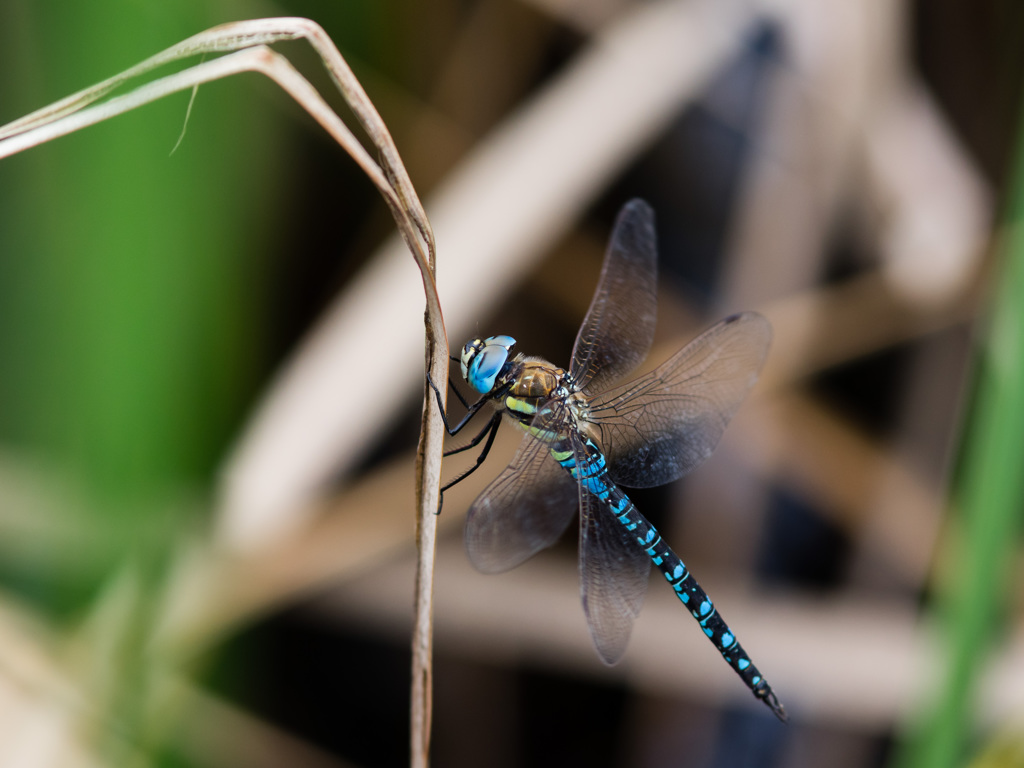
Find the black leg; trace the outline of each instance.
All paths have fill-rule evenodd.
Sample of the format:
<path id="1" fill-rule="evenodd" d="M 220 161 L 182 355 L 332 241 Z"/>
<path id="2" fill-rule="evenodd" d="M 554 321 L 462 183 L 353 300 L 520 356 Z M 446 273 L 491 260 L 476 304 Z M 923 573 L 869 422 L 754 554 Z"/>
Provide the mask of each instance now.
<path id="1" fill-rule="evenodd" d="M 440 488 L 439 499 L 436 514 L 440 515 L 443 504 L 443 496 L 445 491 L 451 488 L 468 477 L 481 466 L 491 449 L 501 422 L 501 412 L 495 412 L 485 429 L 478 434 L 470 443 L 452 452 L 456 453 L 467 449 L 477 444 L 487 435 L 486 442 L 474 465 Z"/>
<path id="2" fill-rule="evenodd" d="M 493 425 L 496 419 L 500 421 L 500 412 L 496 412 L 492 418 L 477 435 L 464 445 L 445 451 L 442 456 L 446 457 L 463 452 L 478 445 L 491 430 L 496 428 Z"/>
<path id="3" fill-rule="evenodd" d="M 470 405 L 455 385 L 450 376 L 448 382 L 451 390 L 455 395 L 463 406 L 468 409 Z"/>
<path id="4" fill-rule="evenodd" d="M 467 406 L 467 414 L 453 427 L 451 426 L 441 400 L 441 394 L 438 388 L 430 376 L 428 371 L 427 378 L 429 386 L 433 389 L 440 413 L 447 433 L 452 436 L 458 434 L 487 402 L 490 398 L 487 396 L 483 396 L 478 400 Z M 465 401 L 459 393 L 458 397 L 464 405 Z"/>
<path id="5" fill-rule="evenodd" d="M 458 434 L 480 410 L 486 404 L 492 400 L 500 402 L 511 389 L 514 382 L 506 382 L 503 386 L 484 395 L 478 400 L 469 405 L 449 379 L 449 384 L 462 404 L 467 408 L 467 413 L 454 427 L 450 424 L 441 400 L 441 393 L 427 372 L 427 382 L 433 391 L 447 433 L 451 436 Z M 476 446 L 486 437 L 486 442 L 474 465 L 440 489 L 438 506 L 436 514 L 440 514 L 443 503 L 444 492 L 465 479 L 481 466 L 492 446 L 501 420 L 501 411 L 496 411 L 486 427 L 467 444 L 444 453 L 445 457 Z"/>

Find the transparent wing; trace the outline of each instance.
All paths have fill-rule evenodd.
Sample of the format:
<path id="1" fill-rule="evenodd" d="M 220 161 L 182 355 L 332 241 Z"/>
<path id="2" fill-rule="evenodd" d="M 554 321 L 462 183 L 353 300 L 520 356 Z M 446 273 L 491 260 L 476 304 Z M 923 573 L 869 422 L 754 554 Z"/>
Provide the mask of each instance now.
<path id="1" fill-rule="evenodd" d="M 552 545 L 564 532 L 577 509 L 576 481 L 550 456 L 548 444 L 526 433 L 513 460 L 473 503 L 468 513 L 465 528 L 465 544 L 470 561 L 480 572 L 495 573 L 514 568 L 542 549 Z"/>
<path id="2" fill-rule="evenodd" d="M 602 660 L 609 665 L 617 662 L 623 654 L 628 643 L 635 618 L 640 612 L 647 587 L 651 564 L 649 557 L 618 521 L 613 518 L 610 510 L 581 485 L 579 491 L 581 513 L 579 554 L 582 602 L 592 640 Z M 585 455 L 585 449 L 577 445 L 575 451 L 578 460 Z"/>
<path id="3" fill-rule="evenodd" d="M 609 473 L 615 482 L 627 487 L 650 487 L 670 482 L 690 471 L 710 455 L 736 410 L 755 382 L 764 362 L 771 339 L 771 326 L 760 314 L 749 312 L 729 317 L 709 329 L 652 372 L 594 397 L 591 402 L 590 417 L 599 433 L 599 442 L 608 462 Z"/>
<path id="4" fill-rule="evenodd" d="M 656 316 L 657 257 L 653 211 L 643 200 L 635 199 L 626 204 L 618 216 L 606 254 L 597 289 L 574 346 L 571 369 L 571 377 L 579 388 L 589 385 L 592 390 L 599 391 L 632 372 L 646 357 L 652 342 Z"/>

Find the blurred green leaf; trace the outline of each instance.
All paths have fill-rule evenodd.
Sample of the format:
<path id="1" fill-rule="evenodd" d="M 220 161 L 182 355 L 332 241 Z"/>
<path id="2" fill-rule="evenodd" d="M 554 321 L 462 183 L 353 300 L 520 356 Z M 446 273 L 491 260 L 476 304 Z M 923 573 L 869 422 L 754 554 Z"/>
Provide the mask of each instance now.
<path id="1" fill-rule="evenodd" d="M 125 559 L 140 557 L 157 571 L 178 529 L 191 523 L 181 502 L 195 488 L 207 487 L 251 388 L 260 335 L 255 332 L 263 282 L 262 244 L 274 223 L 273 198 L 282 155 L 271 146 L 277 132 L 275 115 L 251 81 L 238 78 L 200 88 L 183 144 L 171 155 L 185 118 L 186 93 L 6 161 L 0 183 L 0 349 L 7 372 L 0 393 L 6 406 L 0 414 L 0 439 L 22 449 L 84 491 L 83 521 L 73 527 L 96 532 L 79 544 L 96 546 L 108 560 L 88 579 L 76 568 L 61 571 L 61 551 L 53 550 L 46 569 L 12 575 L 43 607 L 62 613 L 78 611 Z M 2 123 L 110 75 L 199 30 L 225 20 L 214 3 L 142 4 L 116 0 L 75 5 L 52 1 L 11 4 L 0 12 L 0 55 L 12 97 L 3 102 Z"/>
<path id="2" fill-rule="evenodd" d="M 978 676 L 996 640 L 1011 585 L 1012 558 L 1018 542 L 1024 502 L 1024 344 L 1024 134 L 1018 138 L 1014 186 L 1003 228 L 1005 235 L 989 320 L 979 352 L 973 396 L 954 497 L 959 534 L 952 543 L 950 563 L 943 569 L 948 575 L 936 601 L 946 658 L 935 707 L 908 738 L 894 763 L 905 768 L 939 768 L 962 765 L 972 727 Z"/>

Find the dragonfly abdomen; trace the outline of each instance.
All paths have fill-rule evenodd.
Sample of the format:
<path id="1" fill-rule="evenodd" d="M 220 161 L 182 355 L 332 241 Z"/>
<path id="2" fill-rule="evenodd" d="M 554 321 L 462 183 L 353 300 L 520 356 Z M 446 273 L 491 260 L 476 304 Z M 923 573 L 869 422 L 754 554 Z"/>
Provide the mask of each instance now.
<path id="1" fill-rule="evenodd" d="M 654 526 L 643 516 L 625 493 L 609 479 L 604 456 L 591 440 L 584 438 L 587 450 L 584 456 L 576 456 L 561 440 L 553 446 L 551 452 L 556 461 L 571 474 L 581 486 L 601 500 L 619 523 L 627 530 L 663 574 L 679 600 L 684 604 L 707 636 L 729 664 L 756 696 L 764 701 L 781 720 L 786 721 L 786 713 L 770 686 L 753 663 L 708 596 L 678 556 L 668 545 Z"/>

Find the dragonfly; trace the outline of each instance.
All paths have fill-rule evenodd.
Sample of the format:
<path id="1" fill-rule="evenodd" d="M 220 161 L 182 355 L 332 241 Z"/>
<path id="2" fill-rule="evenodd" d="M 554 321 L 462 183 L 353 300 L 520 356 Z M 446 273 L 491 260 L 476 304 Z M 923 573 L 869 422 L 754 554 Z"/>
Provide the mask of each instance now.
<path id="1" fill-rule="evenodd" d="M 576 339 L 568 372 L 541 358 L 512 353 L 516 339 L 503 335 L 469 340 L 459 358 L 462 377 L 480 397 L 471 404 L 448 382 L 467 412 L 454 426 L 445 411 L 437 385 L 428 377 L 449 434 L 456 435 L 488 404 L 495 408 L 489 423 L 467 444 L 445 452 L 446 457 L 484 444 L 473 466 L 442 487 L 442 493 L 473 473 L 484 462 L 503 418 L 526 431 L 513 460 L 472 503 L 465 524 L 465 543 L 470 561 L 480 572 L 495 573 L 512 569 L 559 539 L 579 510 L 579 564 L 582 604 L 591 637 L 600 658 L 610 666 L 622 657 L 645 594 L 652 563 L 728 663 L 750 689 L 781 720 L 786 721 L 786 710 L 692 573 L 622 489 L 659 486 L 683 476 L 709 457 L 737 408 L 757 380 L 773 335 L 766 319 L 754 312 L 737 313 L 717 323 L 651 372 L 619 384 L 647 358 L 655 327 L 657 257 L 653 210 L 637 198 L 626 204 L 617 218 L 594 297 Z"/>

